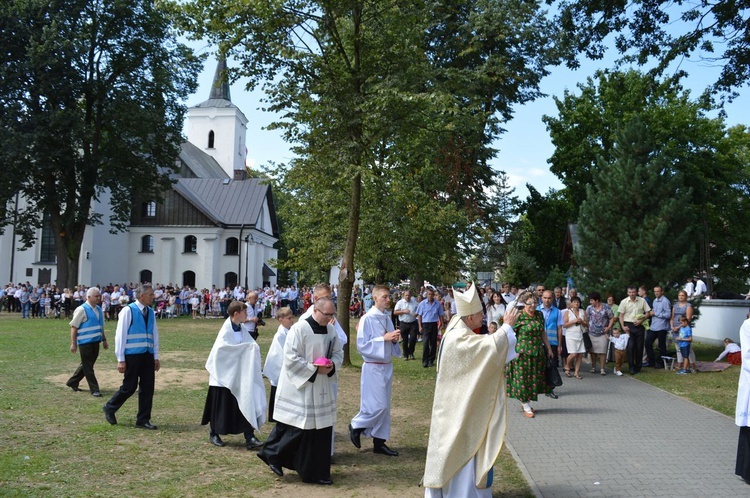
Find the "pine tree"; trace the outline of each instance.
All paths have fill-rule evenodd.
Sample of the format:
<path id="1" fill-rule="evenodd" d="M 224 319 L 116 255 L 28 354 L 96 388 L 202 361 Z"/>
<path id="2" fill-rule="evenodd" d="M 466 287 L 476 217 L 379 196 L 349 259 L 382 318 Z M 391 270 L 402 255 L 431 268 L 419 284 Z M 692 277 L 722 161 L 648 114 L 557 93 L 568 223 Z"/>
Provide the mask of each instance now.
<path id="1" fill-rule="evenodd" d="M 584 291 L 612 292 L 621 297 L 628 285 L 668 285 L 678 282 L 690 272 L 694 249 L 693 238 L 695 233 L 694 212 L 690 205 L 691 189 L 685 186 L 684 177 L 679 168 L 652 138 L 653 134 L 642 120 L 635 116 L 618 132 L 613 159 L 610 163 L 601 160 L 600 167 L 594 172 L 593 185 L 587 186 L 587 196 L 580 209 L 579 218 L 580 240 L 575 249 L 579 267 L 581 286 Z"/>

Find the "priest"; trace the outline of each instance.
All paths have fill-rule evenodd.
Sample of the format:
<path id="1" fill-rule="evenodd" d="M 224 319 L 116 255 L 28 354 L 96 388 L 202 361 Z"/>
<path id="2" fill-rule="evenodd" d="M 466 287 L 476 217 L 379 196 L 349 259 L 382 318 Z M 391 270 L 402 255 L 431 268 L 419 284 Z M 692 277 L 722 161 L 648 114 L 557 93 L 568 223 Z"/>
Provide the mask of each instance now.
<path id="1" fill-rule="evenodd" d="M 247 306 L 239 301 L 232 301 L 227 309 L 228 316 L 218 334 L 206 363 L 206 368 L 209 373 L 209 388 L 204 409 L 202 425 L 210 424 L 210 443 L 220 447 L 226 446 L 219 434 L 244 434 L 248 451 L 262 446 L 262 442 L 255 437 L 254 431 L 266 422 L 266 414 L 265 386 L 261 371 L 260 348 L 243 324 L 247 318 Z"/>
<path id="2" fill-rule="evenodd" d="M 453 290 L 457 312 L 451 320 L 443 337 L 437 361 L 437 376 L 423 484 L 426 498 L 445 497 L 492 497 L 492 467 L 502 447 L 506 425 L 505 364 L 515 357 L 515 334 L 512 327 L 519 315 L 515 308 L 507 308 L 501 328 L 493 334 L 481 334 L 484 312 L 476 289 L 473 284 L 465 293 Z"/>
<path id="3" fill-rule="evenodd" d="M 330 473 L 332 428 L 336 421 L 337 407 L 333 392 L 332 385 L 343 360 L 343 351 L 331 321 L 336 309 L 330 298 L 320 298 L 314 303 L 312 316 L 298 322 L 289 330 L 284 347 L 284 357 L 276 393 L 273 416 L 277 423 L 258 456 L 277 476 L 283 476 L 283 467 L 295 470 L 304 482 L 325 485 L 332 484 Z"/>

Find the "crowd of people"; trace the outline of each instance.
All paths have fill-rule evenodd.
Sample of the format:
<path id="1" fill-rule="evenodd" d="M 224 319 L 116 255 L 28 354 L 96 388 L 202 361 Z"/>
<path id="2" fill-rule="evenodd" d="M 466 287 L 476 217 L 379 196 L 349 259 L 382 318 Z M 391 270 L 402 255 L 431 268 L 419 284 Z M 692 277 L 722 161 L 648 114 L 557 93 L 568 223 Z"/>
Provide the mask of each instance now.
<path id="1" fill-rule="evenodd" d="M 586 308 L 576 290 L 535 285 L 519 291 L 506 282 L 497 289 L 472 285 L 465 291 L 426 285 L 418 291 L 380 286 L 356 288 L 353 297 L 369 304 L 358 324 L 356 346 L 364 361 L 361 377 L 360 409 L 348 425 L 351 443 L 361 449 L 361 436 L 373 438 L 373 452 L 395 458 L 400 453 L 386 444 L 390 436 L 390 402 L 394 359 L 413 360 L 417 341 L 423 343 L 422 367 L 437 367 L 436 387 L 424 479 L 425 496 L 484 496 L 492 484 L 492 465 L 502 444 L 505 428 L 505 396 L 516 399 L 527 419 L 537 417 L 532 404 L 542 395 L 557 399 L 550 371 L 561 367 L 567 377 L 582 380 L 582 355 L 590 355 L 590 372 L 604 375 L 608 356 L 615 358 L 614 374 L 621 375 L 624 362 L 633 376 L 646 367 L 663 368 L 669 338 L 675 341 L 681 375 L 694 369 L 691 326 L 693 314 L 686 289 L 679 290 L 677 302 L 671 303 L 657 285 L 651 298 L 646 287 L 630 287 L 621 302 L 591 291 Z M 92 395 L 101 396 L 93 369 L 101 345 L 109 347 L 104 331 L 105 317 L 117 321 L 114 347 L 123 384 L 103 407 L 107 422 L 117 424 L 116 411 L 138 390 L 139 404 L 135 427 L 155 431 L 151 413 L 155 372 L 160 368 L 157 318 L 161 303 L 179 299 L 177 314 L 191 314 L 196 296 L 211 314 L 225 318 L 206 363 L 210 381 L 201 423 L 209 426 L 209 442 L 224 447 L 223 434 L 244 434 L 247 450 L 255 450 L 271 471 L 282 477 L 285 468 L 295 470 L 305 483 L 331 484 L 330 467 L 333 454 L 333 429 L 337 416 L 337 375 L 347 337 L 336 318 L 336 288 L 322 283 L 313 288 L 213 289 L 195 293 L 195 289 L 143 284 L 136 286 L 79 287 L 71 295 L 71 352 L 81 354 L 81 363 L 66 385 L 76 392 L 85 377 Z M 280 324 L 263 365 L 256 339 L 261 316 L 277 317 Z M 739 347 L 727 339 L 725 352 L 716 360 L 741 361 Z M 265 444 L 254 435 L 267 418 L 276 424 Z M 451 424 L 457 412 L 473 423 Z M 468 375 L 476 376 L 475 389 L 465 390 Z M 271 393 L 267 399 L 263 376 L 271 382 Z M 112 316 L 113 295 L 120 305 Z M 108 293 L 110 306 L 100 305 Z M 486 431 L 468 430 L 475 426 L 487 427 Z M 181 308 L 186 299 L 190 308 Z"/>

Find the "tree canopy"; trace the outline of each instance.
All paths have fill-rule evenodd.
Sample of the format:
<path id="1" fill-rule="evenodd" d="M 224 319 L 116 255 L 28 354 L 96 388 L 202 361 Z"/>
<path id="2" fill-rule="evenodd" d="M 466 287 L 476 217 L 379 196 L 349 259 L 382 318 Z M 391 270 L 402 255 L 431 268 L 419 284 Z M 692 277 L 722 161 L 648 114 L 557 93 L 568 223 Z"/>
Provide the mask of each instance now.
<path id="1" fill-rule="evenodd" d="M 207 38 L 241 63 L 234 76 L 246 77 L 250 88 L 262 84 L 268 96 L 268 108 L 284 116 L 277 124 L 299 156 L 278 172 L 297 197 L 293 213 L 301 220 L 289 223 L 301 231 L 294 251 L 320 265 L 341 261 L 339 300 L 348 303 L 357 267 L 376 278 L 388 278 L 397 258 L 405 267 L 438 274 L 455 264 L 457 254 L 440 245 L 459 247 L 474 238 L 472 231 L 490 208 L 485 191 L 497 178 L 487 162 L 496 153 L 489 145 L 502 131 L 502 124 L 512 116 L 514 106 L 539 97 L 538 84 L 551 66 L 564 58 L 554 41 L 560 36 L 557 25 L 534 2 L 487 0 L 405 2 L 393 0 L 241 2 L 237 0 L 194 0 L 183 7 L 185 26 L 199 38 Z M 339 307 L 339 318 L 346 331 L 349 317 L 345 306 Z M 430 261 L 425 254 L 440 256 Z"/>
<path id="2" fill-rule="evenodd" d="M 699 0 L 694 2 L 663 0 L 563 0 L 559 6 L 559 18 L 571 45 L 593 59 L 601 58 L 612 42 L 613 35 L 615 48 L 625 56 L 625 60 L 643 65 L 655 59 L 657 64 L 654 72 L 659 73 L 674 62 L 692 58 L 709 64 L 722 66 L 721 72 L 713 86 L 714 90 L 731 93 L 736 89 L 747 85 L 750 79 L 750 1 Z"/>
<path id="3" fill-rule="evenodd" d="M 610 161 L 601 158 L 600 167 L 593 172 L 593 183 L 587 186 L 587 196 L 580 209 L 579 228 L 580 243 L 576 247 L 576 259 L 580 266 L 579 277 L 581 288 L 588 292 L 596 290 L 605 296 L 608 291 L 621 295 L 628 285 L 662 285 L 668 288 L 683 281 L 684 277 L 690 274 L 696 248 L 693 241 L 698 230 L 695 210 L 691 208 L 692 189 L 685 184 L 685 174 L 671 167 L 672 159 L 656 136 L 639 117 L 634 117 L 617 131 Z"/>
<path id="4" fill-rule="evenodd" d="M 740 261 L 750 250 L 745 235 L 747 225 L 742 214 L 748 208 L 745 194 L 750 170 L 747 162 L 748 136 L 744 126 L 728 130 L 721 117 L 710 118 L 707 114 L 714 109 L 708 99 L 693 100 L 675 79 L 660 81 L 651 75 L 632 70 L 627 72 L 601 71 L 579 86 L 580 95 L 565 91 L 564 97 L 556 100 L 559 113 L 557 117 L 544 117 L 556 148 L 550 161 L 552 170 L 566 185 L 564 194 L 573 206 L 580 207 L 591 195 L 589 189 L 602 165 L 615 163 L 615 144 L 624 127 L 636 119 L 647 129 L 653 143 L 658 144 L 659 155 L 671 173 L 682 173 L 684 185 L 692 190 L 683 208 L 695 224 L 694 248 L 686 253 L 692 255 L 687 274 L 700 271 L 713 272 L 725 290 L 740 287 L 738 269 L 748 264 Z M 573 218 L 582 221 L 576 207 Z M 674 275 L 681 280 L 687 275 Z"/>
<path id="5" fill-rule="evenodd" d="M 4 45 L 0 58 L 0 128 L 0 157 L 7 173 L 0 177 L 0 202 L 4 207 L 17 191 L 26 202 L 20 213 L 4 208 L 0 223 L 8 225 L 17 213 L 16 229 L 27 246 L 32 243 L 42 222 L 42 213 L 49 213 L 56 243 L 58 284 L 65 287 L 77 283 L 80 248 L 86 226 L 106 222 L 114 230 L 123 229 L 129 220 L 135 191 L 142 197 L 157 199 L 169 185 L 168 175 L 178 154 L 185 108 L 180 102 L 195 91 L 200 62 L 188 48 L 178 43 L 168 15 L 151 1 L 74 0 L 70 1 L 14 0 L 0 6 L 0 29 Z M 92 209 L 92 201 L 99 199 L 106 190 L 111 196 L 112 216 L 106 220 Z"/>

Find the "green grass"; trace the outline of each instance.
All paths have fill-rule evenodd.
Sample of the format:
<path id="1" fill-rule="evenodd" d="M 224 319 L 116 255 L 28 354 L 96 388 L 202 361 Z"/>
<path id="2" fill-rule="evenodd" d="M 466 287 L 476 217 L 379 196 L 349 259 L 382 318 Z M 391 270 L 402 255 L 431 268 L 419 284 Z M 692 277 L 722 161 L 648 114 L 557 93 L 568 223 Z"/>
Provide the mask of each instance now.
<path id="1" fill-rule="evenodd" d="M 307 498 L 339 496 L 356 497 L 424 496 L 418 484 L 423 473 L 434 385 L 435 369 L 424 369 L 419 361 L 396 360 L 393 391 L 391 447 L 399 450 L 400 457 L 389 458 L 371 453 L 371 442 L 363 439 L 363 448 L 357 451 L 349 441 L 346 426 L 358 409 L 361 359 L 352 347 L 353 366 L 341 369 L 335 464 L 332 469 L 333 487 L 303 485 L 292 470 L 279 480 L 252 452 L 245 451 L 241 435 L 224 437 L 229 446 L 217 449 L 208 442 L 208 430 L 200 424 L 207 386 L 205 361 L 222 321 L 185 319 L 159 320 L 162 370 L 158 373 L 152 421 L 160 428 L 154 432 L 133 429 L 138 398 L 134 395 L 117 414 L 119 425 L 111 426 L 105 422 L 101 407 L 121 384 L 113 352 L 102 350 L 95 369 L 104 398 L 94 398 L 86 391 L 74 394 L 64 383 L 78 364 L 79 356 L 69 353 L 69 328 L 64 320 L 24 320 L 4 313 L 0 315 L 0 384 L 0 496 L 209 496 L 285 496 L 302 493 Z M 511 455 L 504 449 L 495 468 L 496 479 L 493 491 L 496 496 L 533 496 Z M 278 323 L 267 319 L 268 326 L 262 328 L 259 340 L 264 357 Z M 114 345 L 114 323 L 106 323 L 107 336 Z M 265 439 L 273 426 L 266 423 L 260 438 Z"/>

